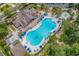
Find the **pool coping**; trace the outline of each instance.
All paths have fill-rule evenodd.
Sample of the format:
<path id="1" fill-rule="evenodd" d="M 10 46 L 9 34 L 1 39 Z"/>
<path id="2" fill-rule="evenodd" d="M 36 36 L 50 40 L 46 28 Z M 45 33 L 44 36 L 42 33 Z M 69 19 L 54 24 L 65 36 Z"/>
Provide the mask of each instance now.
<path id="1" fill-rule="evenodd" d="M 35 46 L 33 46 L 32 45 L 28 43 L 28 44 L 25 43 L 26 39 L 25 40 L 26 36 L 23 37 L 24 41 L 23 43 L 21 40 L 20 41 L 23 47 L 26 45 L 27 47 L 32 48 L 31 50 L 33 49 L 33 51 L 35 50 L 37 47 L 38 51 L 35 52 L 30 52 L 30 54 L 35 54 L 38 53 L 41 50 L 41 48 L 39 48 L 40 45 L 42 45 L 42 48 L 45 46 L 46 43 L 48 42 L 49 39 L 49 37 L 46 39 L 43 38 L 43 40 L 40 42 L 41 43 Z M 35 26 L 33 28 L 27 31 L 28 34 L 30 31 L 36 30 L 41 25 L 41 21 Z M 55 20 L 51 20 L 56 23 L 56 28 L 53 29 L 52 31 L 50 31 L 52 33 L 52 36 L 54 33 L 53 33 L 55 30 L 57 30 L 59 26 L 58 26 L 58 23 Z M 52 17 L 47 16 L 43 18 L 43 21 L 45 18 L 51 18 L 51 19 L 54 19 Z M 26 49 L 27 52 L 29 52 L 29 51 L 27 51 L 27 48 Z M 47 40 L 46 42 L 45 40 Z M 34 48 L 34 47 L 36 47 Z M 27 34 L 26 35 L 27 35 Z M 49 36 L 50 36 L 50 35 Z"/>

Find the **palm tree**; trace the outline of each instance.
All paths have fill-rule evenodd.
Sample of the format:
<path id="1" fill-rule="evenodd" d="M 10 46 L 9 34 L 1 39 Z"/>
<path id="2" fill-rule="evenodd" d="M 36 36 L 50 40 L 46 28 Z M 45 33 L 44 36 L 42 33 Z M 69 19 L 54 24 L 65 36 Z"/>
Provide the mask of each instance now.
<path id="1" fill-rule="evenodd" d="M 6 24 L 2 23 L 0 23 L 0 39 L 4 39 L 7 34 L 8 34 L 8 30 Z"/>
<path id="2" fill-rule="evenodd" d="M 4 23 L 0 23 L 0 52 L 1 50 L 4 55 L 9 55 L 7 56 L 12 55 L 11 51 L 10 50 L 5 41 L 6 40 L 4 40 L 8 33 L 9 32 L 6 24 Z"/>
<path id="3" fill-rule="evenodd" d="M 75 8 L 77 8 L 79 12 L 79 3 L 75 5 Z"/>
<path id="4" fill-rule="evenodd" d="M 53 7 L 55 8 L 52 8 L 52 14 L 57 14 L 57 15 L 61 14 L 62 11 L 61 8 L 57 7 Z"/>
<path id="5" fill-rule="evenodd" d="M 73 8 L 75 6 L 74 3 L 69 3 L 69 8 Z"/>
<path id="6" fill-rule="evenodd" d="M 78 14 L 76 21 L 77 24 L 79 24 L 79 16 Z"/>
<path id="7" fill-rule="evenodd" d="M 41 10 L 44 10 L 45 9 L 45 5 L 43 4 L 41 4 Z"/>

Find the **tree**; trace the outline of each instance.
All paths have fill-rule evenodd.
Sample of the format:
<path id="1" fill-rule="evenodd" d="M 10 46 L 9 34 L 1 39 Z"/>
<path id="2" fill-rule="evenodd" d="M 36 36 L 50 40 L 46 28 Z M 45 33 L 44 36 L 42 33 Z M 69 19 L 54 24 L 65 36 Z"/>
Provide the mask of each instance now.
<path id="1" fill-rule="evenodd" d="M 6 56 L 12 55 L 12 54 L 9 47 L 7 45 L 5 41 L 6 40 L 4 40 L 8 33 L 8 29 L 6 24 L 4 23 L 0 23 L 0 49 L 4 55 L 8 55 Z"/>
<path id="2" fill-rule="evenodd" d="M 73 44 L 72 48 L 74 52 L 73 55 L 74 55 L 78 56 L 79 54 L 79 44 L 78 43 L 74 43 L 76 44 Z"/>
<path id="3" fill-rule="evenodd" d="M 79 3 L 75 5 L 75 9 L 76 7 L 79 11 Z"/>
<path id="4" fill-rule="evenodd" d="M 54 7 L 53 9 L 52 7 L 52 14 L 55 14 L 60 15 L 62 11 L 62 9 L 58 7 Z"/>
<path id="5" fill-rule="evenodd" d="M 41 9 L 43 10 L 45 6 L 43 5 L 45 4 L 41 4 Z"/>
<path id="6" fill-rule="evenodd" d="M 64 31 L 63 29 L 64 33 L 61 37 L 60 40 L 64 40 L 62 41 L 65 42 L 67 44 L 71 45 L 77 42 L 79 42 L 78 38 L 79 38 L 77 34 L 78 34 L 79 30 L 78 32 L 79 26 L 76 22 L 75 22 L 71 24 L 71 23 L 68 22 L 70 21 L 65 21 L 65 23 L 64 21 L 62 25 L 64 29 Z"/>
<path id="7" fill-rule="evenodd" d="M 76 21 L 77 24 L 79 24 L 79 16 L 78 14 Z"/>
<path id="8" fill-rule="evenodd" d="M 74 7 L 74 3 L 69 3 L 69 8 L 73 8 Z"/>
<path id="9" fill-rule="evenodd" d="M 0 39 L 4 39 L 8 33 L 8 31 L 7 27 L 5 23 L 0 23 Z"/>

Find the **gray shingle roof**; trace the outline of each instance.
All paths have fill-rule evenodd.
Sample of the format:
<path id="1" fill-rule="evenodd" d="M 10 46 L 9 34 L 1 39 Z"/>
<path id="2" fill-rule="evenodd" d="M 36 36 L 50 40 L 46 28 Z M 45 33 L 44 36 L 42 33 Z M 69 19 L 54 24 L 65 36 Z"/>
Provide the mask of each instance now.
<path id="1" fill-rule="evenodd" d="M 22 56 L 26 54 L 26 51 L 25 50 L 20 43 L 18 44 L 16 44 L 11 50 L 14 56 Z"/>

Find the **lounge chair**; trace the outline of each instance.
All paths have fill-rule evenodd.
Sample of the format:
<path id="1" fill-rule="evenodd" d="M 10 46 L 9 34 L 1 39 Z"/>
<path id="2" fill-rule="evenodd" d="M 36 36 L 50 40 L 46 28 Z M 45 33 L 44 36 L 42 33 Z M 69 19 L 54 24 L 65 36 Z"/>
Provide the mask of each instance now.
<path id="1" fill-rule="evenodd" d="M 27 46 L 24 46 L 24 48 L 27 48 Z"/>
<path id="2" fill-rule="evenodd" d="M 28 51 L 31 52 L 30 48 L 27 48 Z"/>
<path id="3" fill-rule="evenodd" d="M 22 39 L 22 36 L 19 36 L 20 39 Z"/>
<path id="4" fill-rule="evenodd" d="M 48 16 L 48 15 L 47 11 L 45 14 L 44 12 L 44 16 Z"/>
<path id="5" fill-rule="evenodd" d="M 42 46 L 39 47 L 42 48 Z"/>

